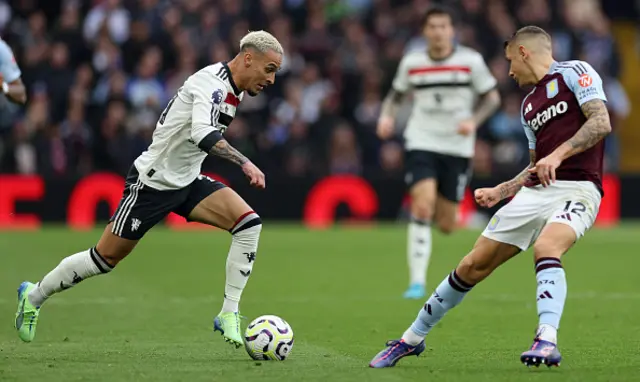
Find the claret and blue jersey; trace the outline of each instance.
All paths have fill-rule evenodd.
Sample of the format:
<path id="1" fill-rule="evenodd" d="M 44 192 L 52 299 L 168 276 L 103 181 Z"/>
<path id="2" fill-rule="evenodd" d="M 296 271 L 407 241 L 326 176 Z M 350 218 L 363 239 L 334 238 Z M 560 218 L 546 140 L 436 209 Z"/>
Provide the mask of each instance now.
<path id="1" fill-rule="evenodd" d="M 538 160 L 548 156 L 559 146 L 571 138 L 582 126 L 587 121 L 580 107 L 587 102 L 598 99 L 606 102 L 602 80 L 598 73 L 587 62 L 577 61 L 554 62 L 546 76 L 541 79 L 524 99 L 522 105 L 522 123 L 529 142 L 529 149 L 535 151 Z M 566 159 L 556 171 L 557 180 L 592 181 L 601 190 L 602 168 L 603 164 L 604 142 L 600 141 L 590 149 Z M 540 183 L 534 174 L 526 186 L 533 186 Z"/>

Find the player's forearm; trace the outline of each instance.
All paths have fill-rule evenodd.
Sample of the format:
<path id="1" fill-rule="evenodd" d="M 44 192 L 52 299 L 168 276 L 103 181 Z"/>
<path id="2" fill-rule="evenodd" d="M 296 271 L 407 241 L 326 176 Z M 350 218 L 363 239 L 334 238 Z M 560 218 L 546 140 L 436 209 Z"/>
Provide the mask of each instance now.
<path id="1" fill-rule="evenodd" d="M 381 116 L 385 117 L 394 118 L 396 116 L 401 103 L 403 102 L 404 94 L 393 89 L 391 89 L 385 98 L 381 106 Z"/>
<path id="2" fill-rule="evenodd" d="M 527 181 L 530 175 L 528 171 L 530 169 L 534 166 L 536 161 L 536 157 L 535 150 L 529 150 L 530 158 L 530 162 L 528 166 L 522 171 L 512 179 L 506 182 L 501 183 L 497 187 L 500 191 L 500 200 L 514 196 L 524 185 Z"/>
<path id="3" fill-rule="evenodd" d="M 487 93 L 480 99 L 473 116 L 473 119 L 477 126 L 481 125 L 497 111 L 500 106 L 501 101 L 499 93 L 497 89 L 493 89 Z"/>
<path id="4" fill-rule="evenodd" d="M 581 108 L 587 120 L 574 136 L 557 148 L 554 153 L 559 156 L 563 160 L 588 149 L 595 145 L 607 135 L 611 132 L 610 118 L 606 106 L 603 101 L 599 99 L 595 99 L 584 103 Z"/>
<path id="5" fill-rule="evenodd" d="M 248 162 L 249 160 L 237 150 L 228 143 L 225 139 L 221 139 L 213 146 L 209 152 L 209 154 L 224 158 L 240 166 L 241 166 Z"/>
<path id="6" fill-rule="evenodd" d="M 24 84 L 20 82 L 15 84 L 15 82 L 10 84 L 6 84 L 6 87 L 3 84 L 3 92 L 6 88 L 5 96 L 12 102 L 22 104 L 26 103 L 27 96 L 26 95 L 26 90 Z"/>
<path id="7" fill-rule="evenodd" d="M 502 183 L 497 186 L 500 192 L 500 200 L 514 196 L 524 185 L 528 179 L 529 175 L 528 171 L 532 166 L 530 165 L 526 168 L 514 178 L 508 181 Z"/>

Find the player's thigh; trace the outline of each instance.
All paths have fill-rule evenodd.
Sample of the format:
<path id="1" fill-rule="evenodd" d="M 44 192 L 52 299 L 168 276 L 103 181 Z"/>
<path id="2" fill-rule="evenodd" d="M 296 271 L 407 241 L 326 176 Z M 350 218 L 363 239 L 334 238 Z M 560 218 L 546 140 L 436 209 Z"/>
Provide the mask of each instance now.
<path id="1" fill-rule="evenodd" d="M 443 233 L 448 234 L 454 231 L 456 227 L 459 207 L 459 203 L 450 200 L 439 194 L 437 198 L 435 210 L 435 221 L 438 227 Z"/>
<path id="2" fill-rule="evenodd" d="M 452 202 L 457 203 L 462 201 L 467 186 L 470 180 L 472 171 L 470 158 L 459 157 L 446 155 L 439 155 L 437 164 L 438 182 L 438 193 L 444 198 Z"/>
<path id="3" fill-rule="evenodd" d="M 517 247 L 524 251 L 526 250 L 533 244 L 545 225 L 546 219 L 543 208 L 545 203 L 541 190 L 524 188 L 508 203 L 497 211 L 490 220 L 482 235 L 487 238 Z"/>
<path id="4" fill-rule="evenodd" d="M 176 206 L 181 204 L 187 195 L 187 190 L 159 191 L 143 184 L 139 178 L 137 171 L 133 165 L 125 181 L 125 186 L 121 200 L 98 244 L 97 249 L 99 253 L 113 265 L 120 261 L 129 254 L 139 240 L 152 228 L 164 219 Z"/>
<path id="5" fill-rule="evenodd" d="M 437 196 L 437 164 L 435 154 L 427 151 L 408 151 L 406 154 L 406 172 L 405 179 L 409 188 L 409 192 L 411 197 L 411 212 L 414 217 L 422 219 L 432 219 L 435 211 L 435 207 Z"/>
<path id="6" fill-rule="evenodd" d="M 576 186 L 564 190 L 560 189 L 556 198 L 555 206 L 552 210 L 546 225 L 534 245 L 534 255 L 536 259 L 547 257 L 554 257 L 559 258 L 565 253 L 592 227 L 595 222 L 600 205 L 601 197 L 596 188 L 589 183 L 575 182 L 574 184 L 566 183 L 567 187 Z"/>
<path id="7" fill-rule="evenodd" d="M 113 267 L 114 267 L 129 254 L 133 251 L 139 240 L 125 239 L 113 233 L 113 221 L 106 226 L 106 227 L 96 246 L 97 252 Z"/>
<path id="8" fill-rule="evenodd" d="M 461 261 L 455 271 L 462 280 L 470 284 L 476 284 L 481 281 L 493 272 L 497 268 L 504 263 L 518 254 L 521 250 L 519 247 L 482 236 L 480 236 L 477 240 L 473 248 Z"/>
<path id="9" fill-rule="evenodd" d="M 189 220 L 206 224 L 227 230 L 231 229 L 240 217 L 252 211 L 251 207 L 232 189 L 219 182 L 213 180 L 207 177 L 200 177 L 191 187 L 191 192 L 188 201 L 176 212 L 185 217 Z"/>

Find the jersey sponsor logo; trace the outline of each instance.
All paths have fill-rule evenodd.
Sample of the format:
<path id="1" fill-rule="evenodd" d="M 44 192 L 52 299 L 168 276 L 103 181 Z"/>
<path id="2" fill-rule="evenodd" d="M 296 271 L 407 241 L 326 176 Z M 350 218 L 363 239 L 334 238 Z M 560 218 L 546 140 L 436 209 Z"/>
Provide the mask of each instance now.
<path id="1" fill-rule="evenodd" d="M 550 99 L 555 97 L 559 92 L 558 80 L 557 79 L 553 79 L 553 80 L 547 83 L 546 88 L 547 98 Z"/>
<path id="2" fill-rule="evenodd" d="M 586 74 L 582 74 L 579 79 L 578 82 L 581 87 L 586 88 L 592 85 L 593 81 L 592 77 L 585 73 Z"/>
<path id="3" fill-rule="evenodd" d="M 220 89 L 216 89 L 212 94 L 211 99 L 212 97 L 212 102 L 215 104 L 220 104 L 222 101 L 223 91 Z"/>
<path id="4" fill-rule="evenodd" d="M 536 114 L 534 118 L 527 121 L 528 126 L 534 131 L 536 131 L 543 126 L 550 120 L 554 118 L 567 112 L 568 108 L 568 104 L 566 101 L 562 101 L 549 107 L 545 110 Z"/>

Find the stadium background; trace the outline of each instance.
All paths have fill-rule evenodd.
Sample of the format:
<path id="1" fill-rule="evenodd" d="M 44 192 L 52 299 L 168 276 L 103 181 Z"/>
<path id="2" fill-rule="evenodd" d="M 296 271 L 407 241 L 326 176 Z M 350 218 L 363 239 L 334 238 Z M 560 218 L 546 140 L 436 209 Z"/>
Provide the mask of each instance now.
<path id="1" fill-rule="evenodd" d="M 249 190 L 239 171 L 221 160 L 209 159 L 203 170 L 224 180 L 240 191 L 266 220 L 304 220 L 311 224 L 328 224 L 335 217 L 356 220 L 403 218 L 406 204 L 400 134 L 391 142 L 381 142 L 374 133 L 381 102 L 404 50 L 425 48 L 418 24 L 430 0 L 377 0 L 313 1 L 294 0 L 210 1 L 201 0 L 7 1 L 0 1 L 0 33 L 14 50 L 30 97 L 26 107 L 15 106 L 0 98 L 0 168 L 2 188 L 0 195 L 0 226 L 36 227 L 41 222 L 66 222 L 75 226 L 86 226 L 108 217 L 120 197 L 122 178 L 134 158 L 147 147 L 159 113 L 186 77 L 202 66 L 234 56 L 241 36 L 248 30 L 267 29 L 280 39 L 287 53 L 275 85 L 256 98 L 247 98 L 226 138 L 259 165 L 267 175 L 269 186 L 265 193 Z M 615 133 L 606 141 L 607 196 L 599 224 L 615 222 L 621 212 L 623 218 L 640 218 L 640 207 L 634 195 L 640 188 L 640 156 L 635 148 L 640 145 L 639 112 L 630 106 L 640 101 L 640 85 L 635 2 L 598 2 L 590 0 L 455 0 L 446 3 L 459 11 L 458 41 L 481 51 L 498 81 L 504 104 L 498 113 L 479 130 L 472 187 L 494 184 L 517 173 L 528 161 L 525 137 L 519 124 L 519 106 L 523 94 L 508 77 L 507 63 L 502 57 L 500 42 L 522 24 L 538 24 L 552 32 L 557 60 L 580 58 L 589 61 L 604 78 Z M 481 226 L 490 210 L 474 214 L 475 206 L 467 199 L 462 222 Z M 411 106 L 409 100 L 397 123 L 401 132 Z M 169 222 L 180 223 L 174 216 Z"/>

